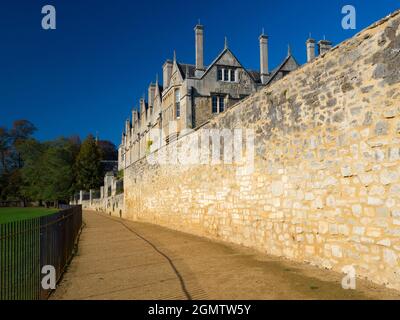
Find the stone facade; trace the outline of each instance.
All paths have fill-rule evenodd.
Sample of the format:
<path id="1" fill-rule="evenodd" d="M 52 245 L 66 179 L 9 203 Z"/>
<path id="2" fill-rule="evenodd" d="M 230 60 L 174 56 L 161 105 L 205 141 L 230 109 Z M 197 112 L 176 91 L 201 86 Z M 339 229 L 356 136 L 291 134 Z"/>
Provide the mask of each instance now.
<path id="1" fill-rule="evenodd" d="M 109 216 L 122 217 L 124 209 L 124 194 L 119 194 L 115 195 L 109 197 L 89 200 L 85 200 L 81 202 L 83 209 L 92 210 L 105 213 L 111 215 Z"/>
<path id="2" fill-rule="evenodd" d="M 255 154 L 253 171 L 234 164 L 201 165 L 168 165 L 150 164 L 147 158 L 143 158 L 125 169 L 124 183 L 125 207 L 121 217 L 159 224 L 171 228 L 252 247 L 267 253 L 339 271 L 345 266 L 354 265 L 357 275 L 400 290 L 400 27 L 400 14 L 397 12 L 306 64 L 282 79 L 272 83 L 210 120 L 203 128 L 225 129 L 242 128 L 252 129 L 255 133 Z M 183 137 L 163 148 L 167 151 L 184 143 Z M 192 138 L 200 134 L 198 130 L 187 136 Z"/>
<path id="3" fill-rule="evenodd" d="M 114 172 L 108 172 L 105 176 L 104 181 L 104 185 L 98 190 L 91 190 L 88 192 L 80 191 L 79 198 L 74 199 L 73 204 L 81 204 L 83 209 L 86 209 L 103 212 L 113 216 L 122 217 L 122 215 L 124 208 L 123 180 L 119 179 L 115 176 Z"/>
<path id="4" fill-rule="evenodd" d="M 144 96 L 140 101 L 139 110 L 132 110 L 132 119 L 127 119 L 119 148 L 119 170 L 123 170 L 136 161 L 176 139 L 180 132 L 189 129 L 198 128 L 215 116 L 224 112 L 239 101 L 255 92 L 263 86 L 280 79 L 299 67 L 299 65 L 289 50 L 287 56 L 280 65 L 271 72 L 268 72 L 268 37 L 262 33 L 260 37 L 260 64 L 263 72 L 248 70 L 238 61 L 225 40 L 225 47 L 209 66 L 203 66 L 203 37 L 204 29 L 202 25 L 197 25 L 195 29 L 196 47 L 196 65 L 178 62 L 175 53 L 173 60 L 167 60 L 163 66 L 163 85 L 158 84 L 158 76 L 155 84 L 151 83 L 148 89 L 147 102 Z M 156 138 L 152 133 L 153 129 L 162 132 Z M 174 121 L 174 126 L 169 125 Z"/>

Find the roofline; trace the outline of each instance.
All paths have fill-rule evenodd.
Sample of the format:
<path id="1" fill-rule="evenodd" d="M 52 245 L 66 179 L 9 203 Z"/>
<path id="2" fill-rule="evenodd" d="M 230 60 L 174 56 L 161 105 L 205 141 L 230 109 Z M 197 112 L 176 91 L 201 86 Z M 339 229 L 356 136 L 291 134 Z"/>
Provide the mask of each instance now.
<path id="1" fill-rule="evenodd" d="M 286 57 L 283 61 L 274 71 L 271 75 L 271 77 L 270 77 L 265 85 L 266 85 L 270 84 L 273 79 L 276 75 L 281 69 L 287 61 L 291 58 L 293 59 L 298 66 L 301 66 L 297 61 L 293 55 L 291 54 L 287 56 Z"/>
<path id="2" fill-rule="evenodd" d="M 204 73 L 200 78 L 198 78 L 196 79 L 202 80 L 207 74 L 211 69 L 217 62 L 226 52 L 230 52 L 239 64 L 240 66 L 248 75 L 253 81 L 256 85 L 257 83 L 253 77 L 248 71 L 242 64 L 238 58 L 235 55 L 229 48 L 224 48 L 221 52 L 213 61 L 208 67 Z"/>

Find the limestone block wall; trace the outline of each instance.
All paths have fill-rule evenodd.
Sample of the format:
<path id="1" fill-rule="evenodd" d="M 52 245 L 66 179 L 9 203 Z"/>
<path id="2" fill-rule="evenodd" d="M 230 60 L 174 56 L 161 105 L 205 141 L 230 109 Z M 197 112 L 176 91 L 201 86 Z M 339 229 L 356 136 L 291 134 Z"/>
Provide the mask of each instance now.
<path id="1" fill-rule="evenodd" d="M 124 209 L 124 194 L 114 195 L 109 197 L 98 199 L 88 200 L 82 201 L 82 208 L 87 210 L 91 210 L 101 212 L 117 217 L 122 217 Z"/>
<path id="2" fill-rule="evenodd" d="M 170 165 L 150 164 L 145 158 L 127 168 L 124 176 L 125 204 L 124 218 L 149 222 L 196 234 L 252 247 L 267 253 L 340 271 L 344 266 L 353 265 L 358 275 L 400 290 L 400 27 L 400 14 L 395 13 L 279 81 L 244 100 L 208 123 L 205 128 L 225 129 L 242 128 L 253 129 L 255 133 L 255 151 L 254 170 L 247 170 L 231 164 L 209 165 Z M 196 138 L 200 131 L 190 134 Z M 183 144 L 181 139 L 174 144 Z M 174 143 L 165 148 L 173 148 Z"/>

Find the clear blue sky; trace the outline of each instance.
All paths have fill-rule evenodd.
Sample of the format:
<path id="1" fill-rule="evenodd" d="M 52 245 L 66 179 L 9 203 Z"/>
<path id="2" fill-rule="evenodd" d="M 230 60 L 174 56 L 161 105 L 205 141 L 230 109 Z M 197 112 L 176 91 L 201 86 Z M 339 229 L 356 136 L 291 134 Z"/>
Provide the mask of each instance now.
<path id="1" fill-rule="evenodd" d="M 161 66 L 166 58 L 171 58 L 176 48 L 178 61 L 194 63 L 194 35 L 193 28 L 199 18 L 205 27 L 205 64 L 210 63 L 223 48 L 224 36 L 228 37 L 230 47 L 245 67 L 259 69 L 259 56 L 258 37 L 263 26 L 269 35 L 270 69 L 280 63 L 287 53 L 287 43 L 291 44 L 293 53 L 300 63 L 305 63 L 305 41 L 310 33 L 319 41 L 324 35 L 336 45 L 372 23 L 400 7 L 399 0 L 350 0 L 346 1 L 246 0 L 147 1 L 119 0 L 106 1 L 96 0 L 0 0 L 0 126 L 10 126 L 13 120 L 23 118 L 31 121 L 38 127 L 37 138 L 43 140 L 76 134 L 84 138 L 87 134 L 99 132 L 100 138 L 111 140 L 118 145 L 125 120 L 144 92 L 157 73 L 162 74 Z M 57 30 L 47 32 L 41 28 L 41 7 L 47 4 L 55 5 L 57 12 Z M 357 30 L 343 30 L 341 26 L 341 8 L 346 4 L 353 4 L 357 11 Z"/>

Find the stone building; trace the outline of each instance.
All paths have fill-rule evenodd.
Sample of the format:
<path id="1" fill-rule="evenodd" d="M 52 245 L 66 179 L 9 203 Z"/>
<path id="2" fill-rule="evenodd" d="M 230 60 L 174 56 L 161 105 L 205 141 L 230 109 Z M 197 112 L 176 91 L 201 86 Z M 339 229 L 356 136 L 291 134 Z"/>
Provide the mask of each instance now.
<path id="1" fill-rule="evenodd" d="M 172 60 L 167 60 L 163 65 L 163 83 L 159 84 L 158 75 L 155 83 L 149 84 L 147 99 L 141 97 L 139 110 L 132 110 L 132 119 L 127 119 L 119 148 L 118 165 L 119 171 L 124 169 L 147 154 L 176 139 L 181 130 L 198 128 L 215 116 L 256 91 L 261 87 L 268 85 L 282 78 L 299 66 L 289 47 L 288 54 L 279 66 L 270 72 L 268 62 L 268 36 L 263 33 L 259 36 L 260 55 L 260 71 L 246 69 L 229 48 L 226 38 L 224 48 L 209 66 L 204 65 L 203 51 L 204 27 L 199 24 L 194 27 L 195 35 L 195 65 L 178 62 L 175 53 Z M 315 56 L 315 52 L 311 55 L 311 49 L 315 49 L 315 41 L 309 38 L 307 45 L 308 59 L 312 60 Z M 157 140 L 150 136 L 153 128 L 161 133 Z M 325 40 L 323 50 L 331 44 Z M 174 126 L 170 126 L 173 121 Z"/>
<path id="2" fill-rule="evenodd" d="M 330 43 L 324 40 L 318 42 L 320 58 L 315 56 L 316 41 L 307 39 L 307 64 L 276 82 L 268 84 L 271 73 L 259 72 L 267 86 L 238 103 L 227 112 L 212 118 L 203 129 L 250 129 L 255 133 L 253 166 L 251 171 L 240 163 L 206 165 L 199 163 L 189 166 L 155 163 L 143 158 L 124 170 L 124 193 L 122 217 L 129 220 L 151 223 L 201 236 L 246 246 L 268 254 L 340 272 L 352 267 L 357 277 L 366 279 L 400 290 L 400 58 L 398 50 L 400 39 L 400 10 L 374 24 L 330 50 Z M 165 146 L 164 150 L 156 151 L 154 155 L 175 150 L 184 143 L 186 139 L 178 139 Z M 201 130 L 190 133 L 193 138 L 200 137 Z"/>

